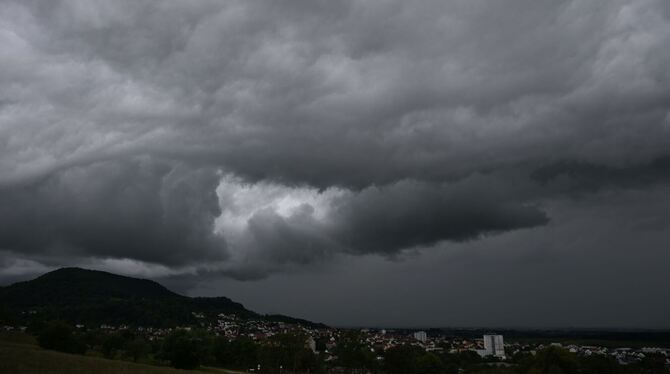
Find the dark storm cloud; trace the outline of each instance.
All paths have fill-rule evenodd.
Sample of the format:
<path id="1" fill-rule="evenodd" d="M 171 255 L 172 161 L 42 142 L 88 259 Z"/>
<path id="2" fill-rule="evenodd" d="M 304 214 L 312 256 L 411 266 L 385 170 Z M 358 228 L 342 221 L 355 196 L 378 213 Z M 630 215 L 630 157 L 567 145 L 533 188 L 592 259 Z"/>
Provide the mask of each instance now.
<path id="1" fill-rule="evenodd" d="M 550 184 L 563 184 L 565 189 L 571 192 L 586 191 L 593 192 L 603 188 L 621 187 L 626 188 L 647 188 L 656 184 L 667 182 L 670 178 L 670 156 L 662 156 L 643 164 L 615 167 L 579 161 L 561 161 L 537 169 L 530 175 L 533 179 L 545 185 Z"/>
<path id="2" fill-rule="evenodd" d="M 548 219 L 543 212 L 532 206 L 525 206 L 513 201 L 509 196 L 502 197 L 495 185 L 484 186 L 480 183 L 472 183 L 467 182 L 452 186 L 434 186 L 426 184 L 410 182 L 402 182 L 385 189 L 374 188 L 366 189 L 349 201 L 335 203 L 336 207 L 333 215 L 336 222 L 335 234 L 356 253 L 383 253 L 392 254 L 403 249 L 421 246 L 430 246 L 442 240 L 461 241 L 472 239 L 484 234 L 530 227 L 546 224 Z"/>
<path id="3" fill-rule="evenodd" d="M 226 295 L 260 312 L 279 312 L 319 320 L 334 326 L 428 327 L 483 326 L 496 330 L 502 327 L 553 327 L 670 328 L 670 299 L 660 296 L 670 285 L 667 269 L 670 259 L 667 243 L 670 239 L 670 196 L 667 185 L 649 189 L 614 190 L 591 199 L 559 199 L 548 205 L 552 223 L 529 230 L 517 230 L 479 240 L 456 243 L 444 242 L 435 249 L 400 261 L 384 261 L 374 256 L 349 257 L 335 261 L 331 268 L 277 275 L 255 282 L 240 282 L 224 279 L 202 282 L 195 292 L 200 295 Z"/>
<path id="4" fill-rule="evenodd" d="M 625 180 L 643 177 L 634 187 L 642 189 L 663 179 L 651 175 L 667 168 L 625 172 L 632 165 L 644 165 L 665 155 L 670 146 L 670 51 L 670 13 L 664 0 L 531 1 L 519 0 L 493 4 L 477 0 L 405 2 L 327 1 L 113 1 L 96 0 L 16 1 L 0 1 L 0 217 L 0 249 L 31 262 L 41 256 L 68 253 L 78 258 L 142 261 L 145 266 L 189 266 L 249 279 L 327 258 L 334 253 L 397 255 L 405 250 L 546 225 L 550 218 L 542 204 L 589 185 L 595 195 L 610 187 L 627 187 Z M 248 183 L 270 202 L 244 210 L 237 200 Z M 244 183 L 216 195 L 222 174 L 239 176 Z M 294 191 L 304 191 L 320 203 L 305 201 L 282 211 L 282 199 L 296 200 Z M 573 184 L 555 186 L 561 175 L 569 175 Z"/>
<path id="5" fill-rule="evenodd" d="M 548 216 L 537 207 L 517 201 L 516 192 L 491 177 L 475 176 L 455 184 L 438 185 L 412 181 L 403 181 L 384 187 L 370 187 L 358 192 L 348 192 L 333 198 L 329 203 L 327 214 L 322 218 L 316 217 L 315 208 L 308 204 L 299 205 L 290 215 L 285 216 L 272 209 L 261 209 L 250 217 L 241 242 L 247 261 L 228 273 L 233 276 L 242 279 L 263 277 L 283 264 L 302 265 L 327 259 L 337 253 L 347 253 L 356 255 L 376 254 L 388 257 L 398 257 L 404 250 L 432 246 L 442 241 L 465 241 L 491 234 L 544 225 L 548 222 Z"/>
<path id="6" fill-rule="evenodd" d="M 195 170 L 168 163 L 157 163 L 142 159 L 110 161 L 69 168 L 30 182 L 9 187 L 0 187 L 0 246 L 16 253 L 72 257 L 87 256 L 133 258 L 144 261 L 178 265 L 210 259 L 225 259 L 225 244 L 212 234 L 213 221 L 220 212 L 217 197 L 214 190 L 218 180 L 212 170 Z"/>

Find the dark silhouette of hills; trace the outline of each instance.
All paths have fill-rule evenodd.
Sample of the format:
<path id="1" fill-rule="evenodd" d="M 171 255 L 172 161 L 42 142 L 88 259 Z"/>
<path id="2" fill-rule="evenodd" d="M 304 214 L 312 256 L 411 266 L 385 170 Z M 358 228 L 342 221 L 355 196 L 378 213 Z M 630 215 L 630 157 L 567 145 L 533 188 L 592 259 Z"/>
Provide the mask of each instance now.
<path id="1" fill-rule="evenodd" d="M 192 298 L 175 293 L 154 281 L 123 276 L 106 272 L 76 268 L 63 268 L 45 274 L 33 280 L 15 283 L 9 286 L 0 288 L 0 305 L 19 319 L 25 320 L 44 319 L 61 319 L 74 323 L 80 323 L 93 326 L 103 324 L 166 327 L 182 325 L 197 325 L 216 318 L 219 313 L 234 314 L 241 319 L 261 319 L 315 326 L 319 325 L 312 322 L 279 315 L 263 316 L 247 309 L 241 304 L 224 297 L 198 297 Z M 203 314 L 204 318 L 198 318 L 193 313 Z"/>
<path id="2" fill-rule="evenodd" d="M 169 290 L 158 283 L 150 280 L 126 277 L 106 272 L 76 268 L 61 268 L 29 281 L 19 282 L 0 290 L 0 297 L 9 304 L 24 307 L 47 306 L 71 306 L 93 301 L 104 301 L 110 299 L 146 299 L 157 300 L 174 299 L 183 297 Z"/>

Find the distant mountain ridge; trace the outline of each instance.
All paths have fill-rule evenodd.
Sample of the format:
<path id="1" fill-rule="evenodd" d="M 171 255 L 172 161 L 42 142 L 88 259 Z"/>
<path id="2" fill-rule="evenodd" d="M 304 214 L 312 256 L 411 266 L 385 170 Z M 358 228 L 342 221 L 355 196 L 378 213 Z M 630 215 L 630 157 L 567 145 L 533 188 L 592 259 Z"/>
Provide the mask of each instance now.
<path id="1" fill-rule="evenodd" d="M 241 304 L 224 297 L 189 297 L 178 294 L 151 280 L 134 278 L 101 271 L 76 268 L 61 268 L 28 281 L 20 282 L 0 288 L 0 305 L 20 319 L 38 318 L 45 319 L 63 319 L 71 322 L 91 325 L 108 324 L 123 324 L 141 326 L 168 327 L 182 325 L 196 325 L 203 322 L 203 318 L 196 317 L 193 313 L 203 314 L 205 320 L 214 320 L 219 313 L 232 314 L 244 319 L 261 319 L 316 326 L 321 325 L 308 321 L 279 315 L 263 316 L 247 309 Z"/>
<path id="2" fill-rule="evenodd" d="M 61 268 L 29 281 L 19 282 L 0 290 L 0 297 L 12 305 L 22 306 L 26 307 L 44 305 L 73 305 L 82 302 L 88 302 L 99 299 L 117 298 L 122 299 L 165 299 L 182 297 L 156 282 L 146 279 L 133 278 L 100 271 L 76 268 Z"/>

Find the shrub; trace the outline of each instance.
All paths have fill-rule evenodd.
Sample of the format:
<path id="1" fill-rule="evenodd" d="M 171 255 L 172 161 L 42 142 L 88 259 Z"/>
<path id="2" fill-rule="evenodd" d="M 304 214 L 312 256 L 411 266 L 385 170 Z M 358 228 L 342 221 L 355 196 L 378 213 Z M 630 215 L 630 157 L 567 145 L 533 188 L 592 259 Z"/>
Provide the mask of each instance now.
<path id="1" fill-rule="evenodd" d="M 50 321 L 42 328 L 38 335 L 38 343 L 42 348 L 71 353 L 83 354 L 86 350 L 86 344 L 73 333 L 73 329 L 69 325 L 62 321 Z"/>
<path id="2" fill-rule="evenodd" d="M 168 360 L 173 367 L 180 369 L 196 369 L 201 363 L 202 339 L 197 337 L 189 332 L 184 330 L 177 330 L 166 337 L 162 347 L 162 355 L 164 359 Z"/>

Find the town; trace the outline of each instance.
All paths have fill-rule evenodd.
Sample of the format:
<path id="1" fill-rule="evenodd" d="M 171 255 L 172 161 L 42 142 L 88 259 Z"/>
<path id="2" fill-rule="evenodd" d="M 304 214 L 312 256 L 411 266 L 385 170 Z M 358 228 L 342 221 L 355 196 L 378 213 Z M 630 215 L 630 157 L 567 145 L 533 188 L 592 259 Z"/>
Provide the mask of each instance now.
<path id="1" fill-rule="evenodd" d="M 493 333 L 480 336 L 465 336 L 438 329 L 420 330 L 372 328 L 334 328 L 313 324 L 305 324 L 242 318 L 234 314 L 221 313 L 211 318 L 201 312 L 193 311 L 192 316 L 199 322 L 193 325 L 168 328 L 102 324 L 97 326 L 87 326 L 80 323 L 73 326 L 77 334 L 95 334 L 105 336 L 131 335 L 155 346 L 160 344 L 168 337 L 176 332 L 190 332 L 201 331 L 228 342 L 244 341 L 251 342 L 260 346 L 272 344 L 274 337 L 290 335 L 304 338 L 304 348 L 319 358 L 322 363 L 330 368 L 330 372 L 336 372 L 341 364 L 338 355 L 343 350 L 339 346 L 344 341 L 355 339 L 357 345 L 382 367 L 386 353 L 402 347 L 437 355 L 458 355 L 474 362 L 493 367 L 510 367 L 526 356 L 533 356 L 546 349 L 560 349 L 580 357 L 605 357 L 613 359 L 620 365 L 632 365 L 652 357 L 663 366 L 670 367 L 670 348 L 655 346 L 632 347 L 607 345 L 579 344 L 547 340 L 530 342 L 523 339 L 505 340 L 503 335 Z M 1 329 L 7 332 L 29 330 L 26 326 L 6 326 Z M 261 371 L 260 365 L 250 365 L 250 359 L 246 368 L 236 367 L 250 372 Z M 23 313 L 32 315 L 35 311 L 27 311 Z"/>

